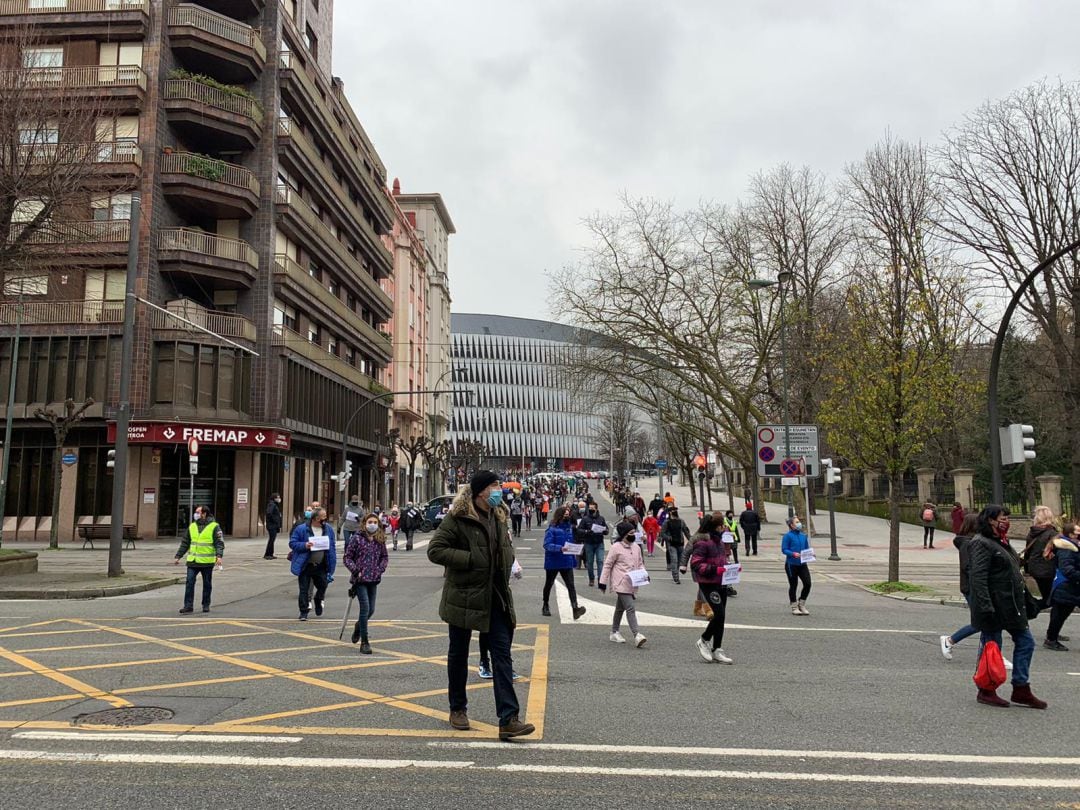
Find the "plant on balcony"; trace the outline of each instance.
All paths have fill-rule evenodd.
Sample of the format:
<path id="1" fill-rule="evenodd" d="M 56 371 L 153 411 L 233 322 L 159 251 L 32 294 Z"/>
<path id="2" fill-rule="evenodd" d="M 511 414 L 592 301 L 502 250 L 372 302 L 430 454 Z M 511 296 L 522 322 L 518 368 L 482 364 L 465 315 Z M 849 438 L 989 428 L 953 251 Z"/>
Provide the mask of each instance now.
<path id="1" fill-rule="evenodd" d="M 211 181 L 220 181 L 224 178 L 226 167 L 224 162 L 205 155 L 192 154 L 186 159 L 185 173 Z"/>
<path id="2" fill-rule="evenodd" d="M 170 71 L 169 78 L 179 80 L 193 81 L 231 95 L 258 102 L 256 96 L 246 89 L 240 86 L 223 83 L 207 75 L 195 73 L 182 68 L 177 68 Z"/>

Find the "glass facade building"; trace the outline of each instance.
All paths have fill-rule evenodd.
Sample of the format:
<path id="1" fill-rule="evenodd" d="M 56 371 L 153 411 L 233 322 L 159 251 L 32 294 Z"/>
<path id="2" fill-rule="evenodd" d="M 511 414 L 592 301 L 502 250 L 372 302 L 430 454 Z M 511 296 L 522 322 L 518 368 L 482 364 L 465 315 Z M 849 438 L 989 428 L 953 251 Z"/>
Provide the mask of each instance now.
<path id="1" fill-rule="evenodd" d="M 484 465 L 500 470 L 536 472 L 607 469 L 608 459 L 600 453 L 598 440 L 602 433 L 602 413 L 590 408 L 589 399 L 574 393 L 573 376 L 581 372 L 575 360 L 584 352 L 581 330 L 561 324 L 506 316 L 456 313 L 451 315 L 453 388 L 461 393 L 455 394 L 450 435 L 454 447 L 464 439 L 481 442 L 489 455 Z"/>

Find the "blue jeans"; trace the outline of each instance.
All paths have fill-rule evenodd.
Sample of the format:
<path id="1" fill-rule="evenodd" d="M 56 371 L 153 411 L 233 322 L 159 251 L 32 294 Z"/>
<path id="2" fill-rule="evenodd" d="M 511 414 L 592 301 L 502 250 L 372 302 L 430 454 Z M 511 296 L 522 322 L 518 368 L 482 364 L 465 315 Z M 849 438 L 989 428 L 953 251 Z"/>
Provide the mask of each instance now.
<path id="1" fill-rule="evenodd" d="M 359 632 L 362 641 L 368 641 L 368 622 L 374 613 L 378 583 L 371 583 L 357 582 L 356 587 L 356 597 L 358 604 L 358 618 L 356 624 L 356 628 Z"/>
<path id="2" fill-rule="evenodd" d="M 602 571 L 605 558 L 605 547 L 603 542 L 599 543 L 587 543 L 584 545 L 585 559 L 585 566 L 590 583 L 598 579 Z"/>
<path id="3" fill-rule="evenodd" d="M 203 608 L 209 608 L 211 603 L 212 581 L 213 566 L 188 567 L 184 598 L 184 608 L 193 608 L 196 577 L 201 573 L 203 579 L 202 586 L 202 604 Z"/>
<path id="4" fill-rule="evenodd" d="M 954 633 L 949 637 L 951 644 L 955 644 L 970 636 L 975 634 L 978 631 L 969 623 Z M 970 605 L 968 597 L 964 596 L 966 602 Z"/>
<path id="5" fill-rule="evenodd" d="M 513 717 L 519 714 L 520 709 L 513 683 L 513 667 L 511 655 L 514 628 L 510 623 L 508 613 L 493 603 L 487 639 L 491 657 L 494 695 L 500 724 L 506 724 Z M 447 657 L 449 706 L 451 711 L 466 711 L 468 702 L 467 689 L 469 654 L 472 630 L 449 624 L 449 648 Z"/>
<path id="6" fill-rule="evenodd" d="M 1021 686 L 1029 683 L 1030 666 L 1035 646 L 1035 640 L 1029 628 L 1025 628 L 1015 631 L 1008 631 L 1014 643 L 1013 667 L 1011 683 L 1015 686 Z M 981 633 L 980 648 L 981 657 L 982 646 L 991 640 L 997 642 L 1000 648 L 1002 641 L 1002 632 L 985 632 Z"/>

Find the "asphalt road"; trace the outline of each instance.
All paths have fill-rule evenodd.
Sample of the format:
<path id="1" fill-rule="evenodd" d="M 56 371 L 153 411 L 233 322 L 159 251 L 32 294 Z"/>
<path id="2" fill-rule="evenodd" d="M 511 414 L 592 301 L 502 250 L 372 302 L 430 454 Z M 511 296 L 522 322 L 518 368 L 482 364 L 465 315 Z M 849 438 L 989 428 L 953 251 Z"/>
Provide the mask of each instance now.
<path id="1" fill-rule="evenodd" d="M 708 665 L 696 656 L 692 582 L 671 583 L 659 556 L 648 559 L 655 581 L 639 593 L 645 648 L 607 641 L 612 600 L 587 587 L 583 571 L 576 578 L 588 614 L 575 624 L 563 592 L 550 619 L 541 617 L 542 551 L 536 530 L 516 543 L 526 578 L 513 586 L 520 624 L 514 654 L 522 706 L 543 732 L 538 742 L 509 744 L 494 742 L 494 707 L 489 683 L 470 677 L 472 733 L 456 734 L 445 724 L 445 632 L 436 615 L 441 575 L 421 550 L 395 553 L 379 591 L 370 658 L 337 637 L 346 599 L 346 572 L 332 585 L 326 616 L 306 623 L 296 621 L 296 585 L 284 561 L 262 561 L 256 545 L 235 547 L 217 579 L 212 613 L 179 617 L 180 587 L 93 602 L 0 602 L 0 791 L 3 807 L 312 807 L 340 803 L 376 807 L 565 807 L 600 803 L 624 806 L 871 807 L 1080 807 L 1080 731 L 1075 694 L 1080 682 L 1080 653 L 1036 651 L 1031 682 L 1050 710 L 993 709 L 974 702 L 975 640 L 960 644 L 951 663 L 940 658 L 937 636 L 964 623 L 959 609 L 887 600 L 818 576 L 807 618 L 789 614 L 776 531 L 767 531 L 761 556 L 748 559 L 738 598 L 731 600 L 725 646 L 735 666 Z M 128 706 L 165 708 L 171 718 L 120 732 L 78 725 L 77 717 Z M 1034 622 L 1040 640 L 1046 618 Z"/>

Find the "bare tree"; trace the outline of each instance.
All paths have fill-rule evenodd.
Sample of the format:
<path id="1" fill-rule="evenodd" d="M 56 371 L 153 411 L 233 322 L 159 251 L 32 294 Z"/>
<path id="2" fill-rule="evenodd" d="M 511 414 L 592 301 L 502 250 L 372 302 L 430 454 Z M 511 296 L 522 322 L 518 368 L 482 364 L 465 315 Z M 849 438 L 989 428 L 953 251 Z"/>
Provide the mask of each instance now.
<path id="1" fill-rule="evenodd" d="M 83 418 L 85 411 L 94 404 L 94 400 L 89 398 L 79 406 L 70 398 L 65 401 L 63 413 L 58 414 L 54 410 L 37 408 L 34 412 L 35 417 L 47 421 L 52 427 L 56 444 L 53 461 L 53 472 L 50 535 L 50 549 L 58 549 L 58 524 L 64 443 L 71 428 Z"/>
<path id="2" fill-rule="evenodd" d="M 415 470 L 418 459 L 422 457 L 427 458 L 431 448 L 432 442 L 424 436 L 403 437 L 399 435 L 394 442 L 394 446 L 404 454 L 407 460 L 408 476 L 408 481 L 406 497 L 409 502 L 413 502 L 415 498 Z"/>
<path id="3" fill-rule="evenodd" d="M 1012 294 L 1035 265 L 1080 237 L 1080 82 L 1038 82 L 1003 99 L 983 105 L 948 133 L 939 154 L 944 208 L 941 224 L 957 243 L 974 255 L 977 269 L 992 282 L 1003 283 Z M 1080 255 L 1074 253 L 1055 263 L 1021 298 L 1019 309 L 1044 337 L 1047 357 L 1053 361 L 1044 367 L 1064 404 L 1068 437 L 1071 445 L 1070 474 L 1073 503 L 1080 503 L 1080 331 Z M 1029 417 L 1041 431 L 1037 413 Z"/>

